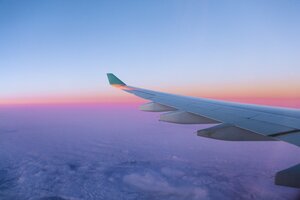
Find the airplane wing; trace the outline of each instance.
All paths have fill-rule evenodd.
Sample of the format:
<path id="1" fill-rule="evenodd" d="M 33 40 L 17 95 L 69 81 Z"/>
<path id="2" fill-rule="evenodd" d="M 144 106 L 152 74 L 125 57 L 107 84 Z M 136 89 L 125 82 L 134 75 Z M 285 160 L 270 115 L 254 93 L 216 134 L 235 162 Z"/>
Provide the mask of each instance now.
<path id="1" fill-rule="evenodd" d="M 127 92 L 150 101 L 140 106 L 140 110 L 154 112 L 164 112 L 160 117 L 160 121 L 183 124 L 212 124 L 213 126 L 207 129 L 197 130 L 197 135 L 199 136 L 222 140 L 233 141 L 283 141 L 300 147 L 300 110 L 257 105 L 236 103 L 203 98 L 197 98 L 171 94 L 128 86 L 113 74 L 109 73 L 107 75 L 110 84 Z M 276 184 L 294 187 L 300 187 L 300 164 L 291 168 L 282 171 L 276 174 L 275 181 Z"/>

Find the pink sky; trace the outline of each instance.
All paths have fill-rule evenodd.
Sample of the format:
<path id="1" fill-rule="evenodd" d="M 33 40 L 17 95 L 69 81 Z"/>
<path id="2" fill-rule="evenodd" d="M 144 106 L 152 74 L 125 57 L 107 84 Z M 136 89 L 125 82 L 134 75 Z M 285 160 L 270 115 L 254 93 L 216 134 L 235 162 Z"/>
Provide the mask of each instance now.
<path id="1" fill-rule="evenodd" d="M 113 93 L 105 95 L 99 95 L 101 94 L 93 95 L 87 95 L 79 96 L 81 95 L 59 96 L 53 96 L 33 97 L 11 98 L 4 98 L 0 99 L 0 105 L 39 104 L 92 104 L 96 103 L 107 104 L 135 104 L 147 102 L 147 101 L 126 93 L 122 91 L 117 91 L 117 93 Z M 222 100 L 246 103 L 265 105 L 296 108 L 300 108 L 300 97 L 289 97 L 291 96 L 283 97 L 274 97 L 264 96 L 256 97 L 252 96 L 226 95 L 222 96 L 216 94 L 204 93 L 204 95 L 194 94 L 187 91 L 184 95 L 217 99 Z"/>

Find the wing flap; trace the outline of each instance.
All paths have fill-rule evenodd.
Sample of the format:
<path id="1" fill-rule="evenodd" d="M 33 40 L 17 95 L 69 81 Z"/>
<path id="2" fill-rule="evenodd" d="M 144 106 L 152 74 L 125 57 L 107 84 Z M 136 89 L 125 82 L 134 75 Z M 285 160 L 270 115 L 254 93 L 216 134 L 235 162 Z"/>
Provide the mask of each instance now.
<path id="1" fill-rule="evenodd" d="M 265 136 L 237 127 L 231 124 L 219 124 L 221 125 L 214 126 L 206 129 L 200 130 L 197 131 L 197 135 L 199 136 L 216 139 L 220 140 L 233 141 L 275 141 L 277 140 L 266 136 Z"/>

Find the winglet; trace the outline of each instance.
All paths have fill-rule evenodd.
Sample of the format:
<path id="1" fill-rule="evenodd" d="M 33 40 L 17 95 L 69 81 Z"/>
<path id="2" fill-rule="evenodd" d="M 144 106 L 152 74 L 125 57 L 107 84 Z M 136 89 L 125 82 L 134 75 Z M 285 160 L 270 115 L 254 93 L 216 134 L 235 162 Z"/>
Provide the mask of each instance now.
<path id="1" fill-rule="evenodd" d="M 126 84 L 113 74 L 111 73 L 107 73 L 107 75 L 110 85 L 117 86 L 126 86 Z"/>

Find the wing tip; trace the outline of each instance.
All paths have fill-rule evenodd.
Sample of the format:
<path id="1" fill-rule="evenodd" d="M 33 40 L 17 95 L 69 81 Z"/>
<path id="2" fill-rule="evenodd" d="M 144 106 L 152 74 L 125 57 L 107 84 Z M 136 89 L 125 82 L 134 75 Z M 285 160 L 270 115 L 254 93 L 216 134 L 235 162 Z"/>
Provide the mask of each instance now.
<path id="1" fill-rule="evenodd" d="M 127 85 L 116 76 L 112 73 L 107 73 L 107 77 L 110 85 L 112 85 L 125 86 Z"/>

